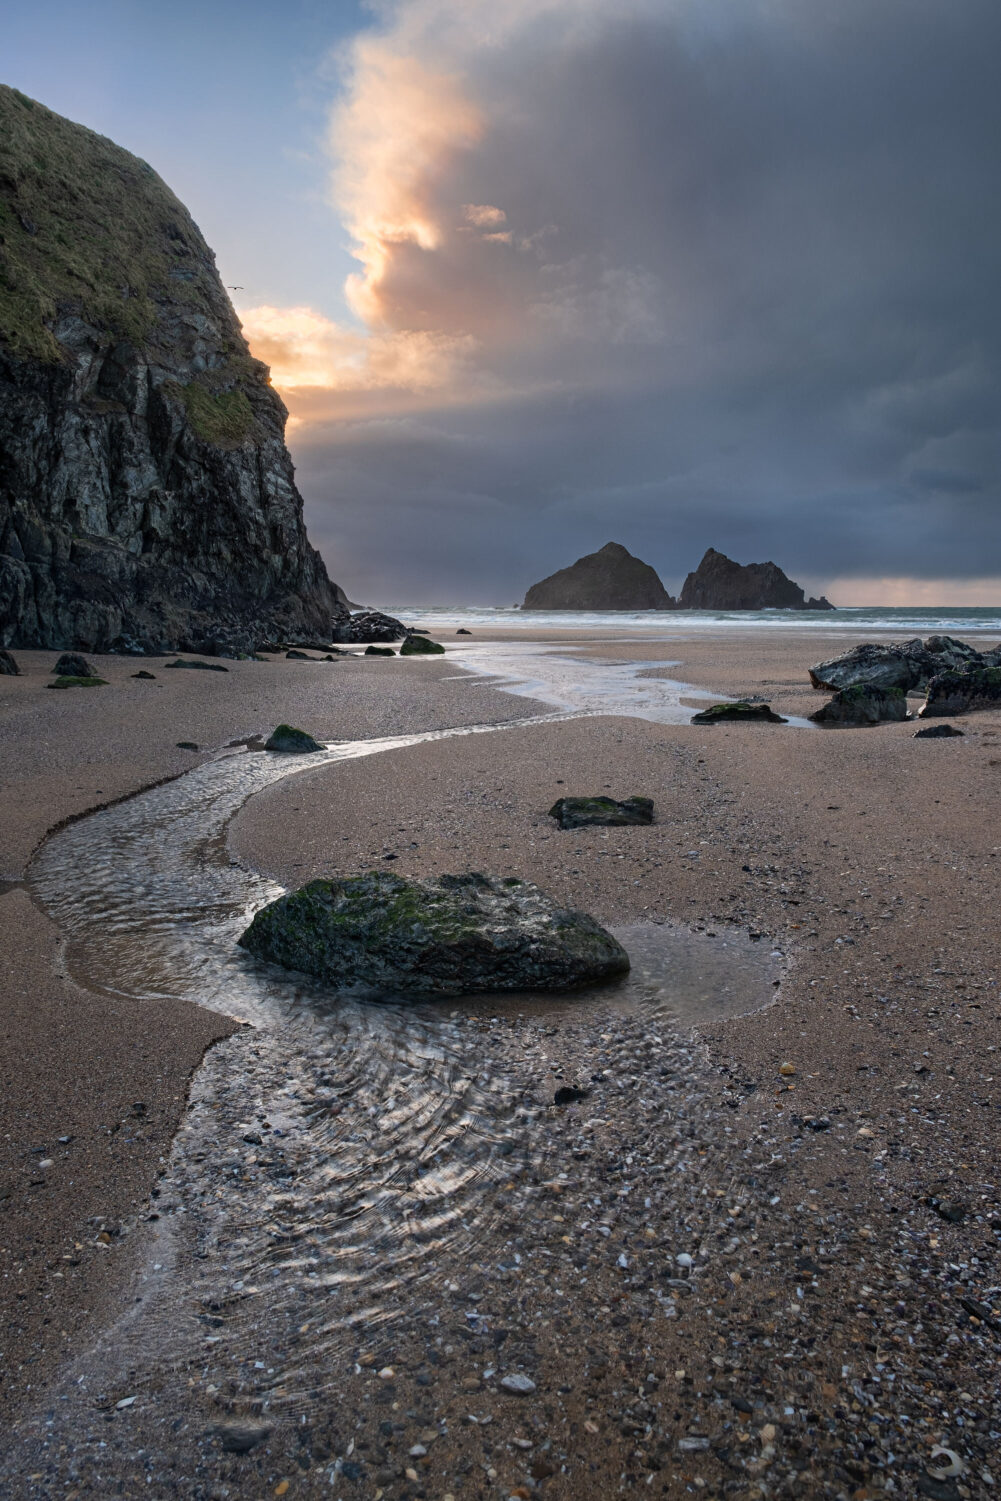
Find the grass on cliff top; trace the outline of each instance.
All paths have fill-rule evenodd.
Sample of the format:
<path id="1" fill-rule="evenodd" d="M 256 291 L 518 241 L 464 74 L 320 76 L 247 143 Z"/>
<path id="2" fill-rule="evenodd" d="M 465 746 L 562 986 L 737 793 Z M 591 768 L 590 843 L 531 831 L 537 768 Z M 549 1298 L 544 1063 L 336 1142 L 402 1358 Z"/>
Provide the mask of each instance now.
<path id="1" fill-rule="evenodd" d="M 16 355 L 56 363 L 63 355 L 49 327 L 58 310 L 76 309 L 88 322 L 144 349 L 155 329 L 157 297 L 203 309 L 218 324 L 234 323 L 232 358 L 237 366 L 251 361 L 214 269 L 214 258 L 189 213 L 149 165 L 107 139 L 61 117 L 11 88 L 0 84 L 0 342 Z"/>

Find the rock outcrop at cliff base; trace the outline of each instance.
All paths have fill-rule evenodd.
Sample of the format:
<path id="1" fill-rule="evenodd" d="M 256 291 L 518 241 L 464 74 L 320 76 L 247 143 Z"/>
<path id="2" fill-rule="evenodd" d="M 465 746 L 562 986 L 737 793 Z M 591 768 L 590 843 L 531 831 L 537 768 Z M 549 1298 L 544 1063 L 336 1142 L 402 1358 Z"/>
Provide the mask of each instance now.
<path id="1" fill-rule="evenodd" d="M 286 412 L 262 365 L 251 356 L 207 245 L 183 205 L 144 161 L 9 88 L 0 86 L 0 645 L 86 649 L 248 651 L 265 639 L 324 638 L 348 613 L 345 598 L 308 542 L 284 431 Z"/>

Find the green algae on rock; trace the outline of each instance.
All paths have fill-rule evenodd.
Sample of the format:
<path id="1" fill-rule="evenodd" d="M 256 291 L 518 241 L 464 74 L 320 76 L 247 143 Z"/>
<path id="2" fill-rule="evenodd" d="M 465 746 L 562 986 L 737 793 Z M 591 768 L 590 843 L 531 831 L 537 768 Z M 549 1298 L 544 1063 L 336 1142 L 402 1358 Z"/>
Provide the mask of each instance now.
<path id="1" fill-rule="evenodd" d="M 419 635 L 412 635 L 405 638 L 400 647 L 399 656 L 444 654 L 445 648 L 438 643 Z"/>
<path id="2" fill-rule="evenodd" d="M 823 727 L 863 727 L 883 723 L 904 721 L 908 717 L 905 691 L 899 687 L 882 687 L 867 683 L 860 683 L 841 689 L 827 704 L 810 716 L 811 721 Z"/>
<path id="3" fill-rule="evenodd" d="M 325 746 L 301 729 L 283 723 L 278 725 L 265 744 L 265 750 L 283 753 L 304 754 L 324 750 Z"/>
<path id="4" fill-rule="evenodd" d="M 370 644 L 365 648 L 364 656 L 391 657 L 397 655 L 392 647 L 382 647 Z"/>
<path id="5" fill-rule="evenodd" d="M 982 663 L 969 663 L 961 668 L 943 671 L 932 678 L 928 685 L 926 701 L 919 712 L 919 717 L 947 716 L 978 710 L 997 708 L 1001 700 L 1001 666 Z"/>
<path id="6" fill-rule="evenodd" d="M 108 686 L 107 681 L 98 676 L 60 675 L 45 686 L 51 689 L 66 689 L 76 687 L 86 688 L 100 686 Z"/>
<path id="7" fill-rule="evenodd" d="M 261 910 L 237 942 L 255 956 L 317 977 L 339 988 L 361 987 L 395 995 L 429 997 L 485 992 L 566 991 L 615 979 L 629 971 L 629 957 L 616 939 L 585 913 L 560 907 L 530 882 L 475 873 L 410 880 L 385 872 L 371 872 L 357 877 L 316 879 Z"/>
<path id="8" fill-rule="evenodd" d="M 548 812 L 555 819 L 561 829 L 573 829 L 589 826 L 615 826 L 648 825 L 653 822 L 653 799 L 635 795 L 620 802 L 602 795 L 587 797 L 561 797 Z"/>
<path id="9" fill-rule="evenodd" d="M 740 722 L 787 723 L 786 719 L 774 712 L 767 703 L 751 703 L 747 701 L 732 702 L 715 704 L 691 717 L 691 724 L 713 724 L 721 722 Z"/>

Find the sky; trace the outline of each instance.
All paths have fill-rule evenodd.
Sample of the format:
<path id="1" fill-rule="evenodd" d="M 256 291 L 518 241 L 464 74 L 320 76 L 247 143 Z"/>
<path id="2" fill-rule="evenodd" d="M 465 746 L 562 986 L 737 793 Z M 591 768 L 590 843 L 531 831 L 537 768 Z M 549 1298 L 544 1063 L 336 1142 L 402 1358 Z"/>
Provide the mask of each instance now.
<path id="1" fill-rule="evenodd" d="M 745 562 L 773 559 L 808 590 L 844 603 L 1001 603 L 1001 198 L 999 194 L 1001 6 L 991 0 L 459 0 L 174 2 L 168 9 L 120 0 L 40 0 L 4 21 L 0 78 L 104 134 L 149 160 L 188 206 L 214 249 L 254 352 L 267 361 L 291 414 L 288 433 L 312 538 L 352 599 L 381 603 L 514 604 L 533 581 L 614 539 L 655 566 L 673 593 L 709 545 Z"/>

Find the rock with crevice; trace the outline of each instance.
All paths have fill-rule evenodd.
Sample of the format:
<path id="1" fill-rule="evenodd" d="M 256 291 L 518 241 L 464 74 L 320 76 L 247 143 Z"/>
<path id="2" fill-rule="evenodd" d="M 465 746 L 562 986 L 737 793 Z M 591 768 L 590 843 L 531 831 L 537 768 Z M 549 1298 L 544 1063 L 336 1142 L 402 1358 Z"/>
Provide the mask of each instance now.
<path id="1" fill-rule="evenodd" d="M 0 261 L 0 645 L 134 653 L 220 649 L 231 655 L 251 652 L 263 638 L 323 635 L 348 614 L 346 601 L 308 541 L 284 430 L 287 413 L 262 364 L 251 356 L 208 247 L 190 215 L 150 166 L 118 146 L 6 86 L 0 86 Z"/>
<path id="2" fill-rule="evenodd" d="M 559 906 L 530 882 L 475 873 L 409 880 L 387 872 L 372 872 L 357 877 L 318 879 L 270 904 L 258 914 L 238 942 L 257 957 L 312 975 L 339 989 L 358 988 L 403 998 L 485 992 L 564 991 L 612 980 L 628 972 L 629 958 L 616 939 L 587 914 Z"/>

